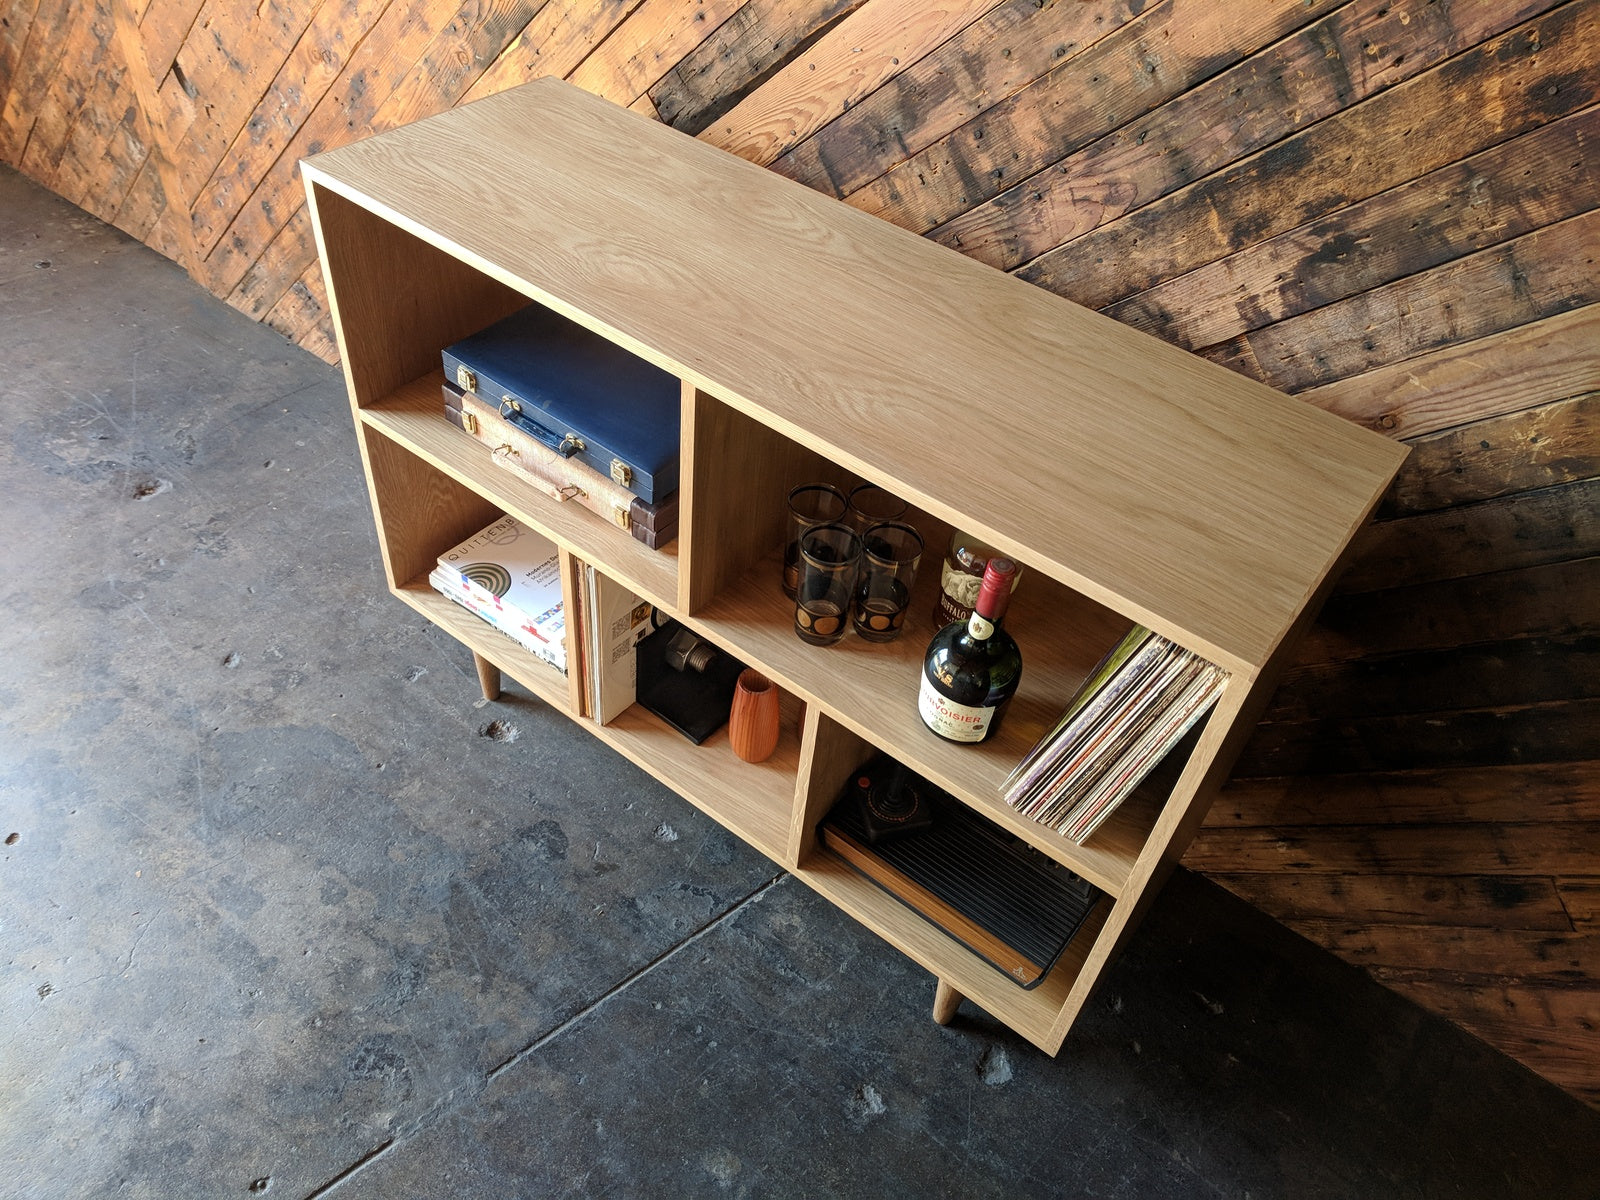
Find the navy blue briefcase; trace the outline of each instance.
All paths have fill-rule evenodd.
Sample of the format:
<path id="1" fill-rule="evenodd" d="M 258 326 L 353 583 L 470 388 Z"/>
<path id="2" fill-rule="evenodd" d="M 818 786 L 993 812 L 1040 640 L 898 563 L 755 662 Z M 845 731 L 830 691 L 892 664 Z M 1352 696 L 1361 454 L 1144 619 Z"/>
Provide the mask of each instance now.
<path id="1" fill-rule="evenodd" d="M 533 304 L 458 342 L 442 351 L 446 379 L 498 406 L 502 416 L 564 456 L 574 457 L 654 505 L 678 488 L 682 386 L 676 377 L 540 304 Z"/>

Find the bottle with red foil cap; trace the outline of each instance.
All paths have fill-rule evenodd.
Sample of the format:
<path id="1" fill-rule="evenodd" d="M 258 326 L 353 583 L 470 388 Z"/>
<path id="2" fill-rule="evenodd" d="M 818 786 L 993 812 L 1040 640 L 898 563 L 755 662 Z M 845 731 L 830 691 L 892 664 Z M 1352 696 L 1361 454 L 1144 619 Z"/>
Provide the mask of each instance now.
<path id="1" fill-rule="evenodd" d="M 1010 558 L 994 557 L 988 561 L 974 611 L 969 619 L 948 624 L 931 640 L 924 659 L 918 708 L 925 724 L 937 735 L 953 742 L 977 743 L 993 736 L 1020 681 L 1022 670 L 1021 654 L 1013 638 L 1001 628 L 1017 566 Z"/>

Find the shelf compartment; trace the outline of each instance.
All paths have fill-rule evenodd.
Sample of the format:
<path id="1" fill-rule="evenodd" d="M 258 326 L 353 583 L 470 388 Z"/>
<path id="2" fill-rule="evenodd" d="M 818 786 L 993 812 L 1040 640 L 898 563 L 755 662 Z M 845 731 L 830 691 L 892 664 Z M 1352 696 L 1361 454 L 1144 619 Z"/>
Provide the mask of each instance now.
<path id="1" fill-rule="evenodd" d="M 539 657 L 527 651 L 487 622 L 434 590 L 424 576 L 394 590 L 396 596 L 480 656 L 488 660 L 543 701 L 567 716 L 577 716 L 571 697 L 568 677 Z M 572 660 L 569 629 L 569 665 Z"/>
<path id="2" fill-rule="evenodd" d="M 726 726 L 698 746 L 636 703 L 604 727 L 585 721 L 585 727 L 770 859 L 781 864 L 785 859 L 800 756 L 801 703 L 788 693 L 783 701 L 779 743 L 773 755 L 763 762 L 752 764 L 738 758 L 730 746 Z"/>
<path id="3" fill-rule="evenodd" d="M 488 499 L 492 503 L 544 533 L 559 545 L 586 561 L 605 562 L 609 570 L 644 598 L 669 609 L 676 608 L 678 595 L 678 541 L 654 551 L 577 505 L 557 502 L 494 463 L 489 452 L 479 442 L 452 426 L 443 413 L 442 368 L 406 384 L 360 411 L 360 421 Z"/>
<path id="4" fill-rule="evenodd" d="M 1031 569 L 1018 586 L 1006 623 L 1023 648 L 1024 679 L 999 732 L 987 743 L 960 746 L 938 738 L 924 727 L 915 705 L 922 658 L 932 631 L 932 610 L 938 579 L 936 544 L 930 539 L 903 634 L 892 643 L 872 645 L 852 636 L 829 648 L 804 645 L 793 632 L 792 605 L 779 588 L 780 556 L 776 550 L 702 608 L 688 622 L 719 643 L 739 648 L 742 657 L 850 729 L 1114 896 L 1122 895 L 1159 812 L 1161 800 L 1146 791 L 1127 800 L 1082 847 L 1010 809 L 999 789 L 1006 776 L 1053 723 L 1101 657 L 1128 629 L 1130 622 Z M 920 518 L 919 528 L 942 529 Z"/>
<path id="5" fill-rule="evenodd" d="M 830 852 L 820 848 L 804 860 L 795 876 L 873 931 L 890 944 L 1046 1052 L 1053 1054 L 1060 1046 L 1054 1029 L 1112 907 L 1109 898 L 1102 898 L 1042 983 L 1030 990 L 1019 987 L 993 966 L 911 910 Z"/>

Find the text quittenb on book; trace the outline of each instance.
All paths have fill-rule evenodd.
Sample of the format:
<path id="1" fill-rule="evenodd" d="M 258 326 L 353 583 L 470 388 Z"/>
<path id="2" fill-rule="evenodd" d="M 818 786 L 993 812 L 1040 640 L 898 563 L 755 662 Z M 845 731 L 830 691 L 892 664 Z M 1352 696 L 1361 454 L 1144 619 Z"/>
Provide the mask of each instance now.
<path id="1" fill-rule="evenodd" d="M 439 556 L 437 568 L 429 575 L 430 584 L 516 641 L 520 646 L 564 672 L 567 668 L 566 617 L 563 605 L 558 549 L 554 542 L 507 515 Z"/>

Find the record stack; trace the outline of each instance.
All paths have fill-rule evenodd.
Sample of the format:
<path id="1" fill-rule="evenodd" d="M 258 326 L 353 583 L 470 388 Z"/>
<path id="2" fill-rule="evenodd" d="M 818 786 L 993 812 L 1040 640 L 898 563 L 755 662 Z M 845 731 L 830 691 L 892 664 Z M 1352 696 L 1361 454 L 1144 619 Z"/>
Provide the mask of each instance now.
<path id="1" fill-rule="evenodd" d="M 439 557 L 437 566 L 429 575 L 430 585 L 564 673 L 567 668 L 566 640 L 558 548 L 552 541 L 507 515 Z"/>
<path id="2" fill-rule="evenodd" d="M 1212 706 L 1228 677 L 1221 668 L 1137 625 L 1097 666 L 1055 725 L 1026 756 L 1001 787 L 1006 800 L 1016 810 L 1082 844 Z"/>

